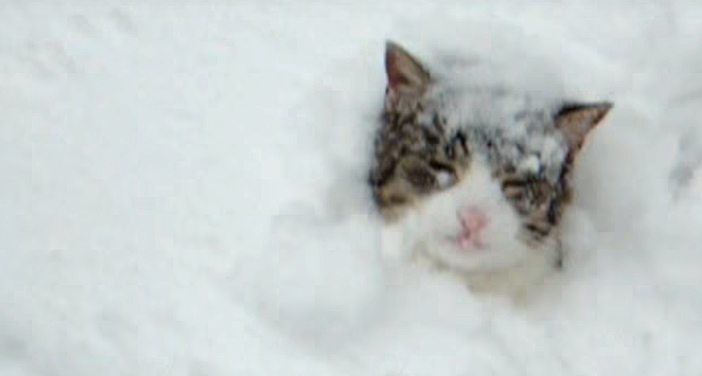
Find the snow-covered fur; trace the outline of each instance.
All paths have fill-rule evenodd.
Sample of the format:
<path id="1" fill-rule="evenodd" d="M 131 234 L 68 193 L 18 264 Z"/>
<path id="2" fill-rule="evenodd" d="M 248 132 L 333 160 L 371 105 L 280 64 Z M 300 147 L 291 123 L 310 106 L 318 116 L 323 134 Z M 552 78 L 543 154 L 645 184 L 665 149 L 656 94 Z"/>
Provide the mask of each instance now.
<path id="1" fill-rule="evenodd" d="M 459 272 L 475 290 L 513 289 L 537 281 L 549 271 L 561 269 L 564 257 L 560 227 L 562 218 L 572 193 L 571 177 L 576 157 L 589 133 L 603 118 L 612 106 L 610 102 L 584 103 L 565 99 L 539 98 L 498 87 L 479 87 L 463 83 L 458 75 L 452 75 L 450 71 L 430 70 L 396 43 L 388 42 L 385 57 L 387 84 L 383 121 L 376 138 L 375 158 L 370 175 L 370 182 L 377 207 L 388 224 L 401 228 L 412 251 L 440 266 Z"/>

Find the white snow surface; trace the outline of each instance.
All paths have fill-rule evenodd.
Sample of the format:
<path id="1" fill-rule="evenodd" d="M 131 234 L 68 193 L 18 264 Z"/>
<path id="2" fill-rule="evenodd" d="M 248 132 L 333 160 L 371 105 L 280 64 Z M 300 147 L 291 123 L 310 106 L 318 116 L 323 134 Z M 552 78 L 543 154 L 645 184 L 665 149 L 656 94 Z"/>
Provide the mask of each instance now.
<path id="1" fill-rule="evenodd" d="M 0 5 L 0 241 L 0 374 L 6 376 L 179 375 L 356 375 L 377 376 L 498 375 L 702 375 L 702 133 L 702 3 L 694 0 L 520 2 L 404 1 L 249 1 L 202 3 L 75 2 L 6 2 Z M 432 47 L 489 63 L 475 80 L 502 79 L 505 84 L 539 92 L 615 102 L 615 107 L 589 140 L 576 168 L 576 198 L 567 220 L 565 238 L 573 250 L 562 277 L 523 303 L 472 295 L 452 276 L 429 271 L 387 251 L 391 233 L 382 232 L 364 185 L 375 123 L 384 90 L 383 48 L 388 37 L 430 60 Z M 497 65 L 508 69 L 490 75 Z"/>

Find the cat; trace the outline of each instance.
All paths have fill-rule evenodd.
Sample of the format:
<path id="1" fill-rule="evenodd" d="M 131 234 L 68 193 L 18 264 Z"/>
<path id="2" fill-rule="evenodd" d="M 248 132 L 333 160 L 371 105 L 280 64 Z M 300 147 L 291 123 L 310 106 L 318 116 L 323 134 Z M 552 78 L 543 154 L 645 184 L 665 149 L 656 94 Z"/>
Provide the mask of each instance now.
<path id="1" fill-rule="evenodd" d="M 545 100 L 526 93 L 514 93 L 499 87 L 477 87 L 464 83 L 460 78 L 432 71 L 397 42 L 387 41 L 385 51 L 385 70 L 387 81 L 381 125 L 376 134 L 369 182 L 375 207 L 386 225 L 404 227 L 414 253 L 438 267 L 457 272 L 474 291 L 497 290 L 516 291 L 563 267 L 565 255 L 561 232 L 562 218 L 573 197 L 572 175 L 576 159 L 590 133 L 603 119 L 614 105 L 608 101 L 582 103 L 570 100 Z"/>

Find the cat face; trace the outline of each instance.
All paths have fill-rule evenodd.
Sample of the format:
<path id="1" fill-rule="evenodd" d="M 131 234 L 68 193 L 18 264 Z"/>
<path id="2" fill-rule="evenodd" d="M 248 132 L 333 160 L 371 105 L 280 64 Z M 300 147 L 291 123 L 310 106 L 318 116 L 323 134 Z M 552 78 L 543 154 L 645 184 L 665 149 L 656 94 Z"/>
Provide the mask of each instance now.
<path id="1" fill-rule="evenodd" d="M 383 124 L 376 137 L 374 161 L 370 175 L 373 198 L 387 223 L 410 222 L 418 246 L 445 264 L 466 269 L 516 262 L 522 257 L 534 252 L 552 255 L 554 266 L 561 263 L 560 222 L 572 194 L 571 177 L 575 159 L 589 133 L 602 119 L 613 105 L 606 103 L 547 102 L 493 88 L 471 87 L 450 76 L 436 77 L 399 45 L 388 41 L 385 59 L 387 79 Z"/>

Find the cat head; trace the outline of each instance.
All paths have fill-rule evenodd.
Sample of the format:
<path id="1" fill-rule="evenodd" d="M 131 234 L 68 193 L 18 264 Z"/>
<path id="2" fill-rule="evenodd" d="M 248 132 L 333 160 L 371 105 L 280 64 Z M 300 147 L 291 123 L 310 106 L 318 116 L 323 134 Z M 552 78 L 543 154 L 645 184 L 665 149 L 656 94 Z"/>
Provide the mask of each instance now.
<path id="1" fill-rule="evenodd" d="M 382 126 L 377 133 L 370 182 L 375 203 L 387 223 L 412 222 L 414 235 L 427 251 L 455 266 L 468 268 L 518 260 L 520 255 L 537 252 L 553 254 L 555 264 L 560 263 L 560 224 L 572 194 L 571 178 L 575 161 L 588 136 L 612 107 L 610 102 L 582 103 L 573 101 L 536 99 L 529 95 L 514 93 L 498 87 L 471 86 L 459 76 L 435 74 L 398 44 L 389 41 L 386 46 L 385 65 L 387 84 Z"/>

